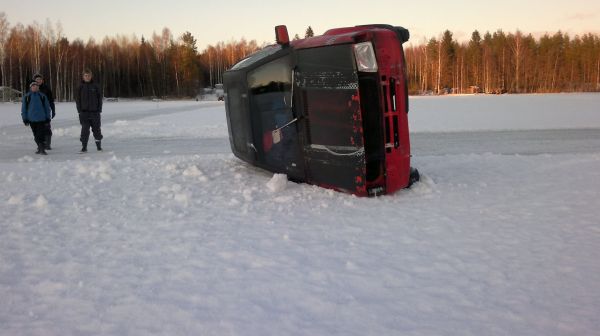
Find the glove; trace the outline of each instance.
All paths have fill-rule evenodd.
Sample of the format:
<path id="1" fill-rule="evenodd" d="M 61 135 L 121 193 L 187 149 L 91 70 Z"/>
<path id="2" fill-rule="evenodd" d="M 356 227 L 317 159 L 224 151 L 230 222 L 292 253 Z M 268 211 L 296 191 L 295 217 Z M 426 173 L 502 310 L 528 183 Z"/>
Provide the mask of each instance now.
<path id="1" fill-rule="evenodd" d="M 25 126 L 29 126 L 29 121 L 25 119 L 24 118 L 23 122 Z"/>

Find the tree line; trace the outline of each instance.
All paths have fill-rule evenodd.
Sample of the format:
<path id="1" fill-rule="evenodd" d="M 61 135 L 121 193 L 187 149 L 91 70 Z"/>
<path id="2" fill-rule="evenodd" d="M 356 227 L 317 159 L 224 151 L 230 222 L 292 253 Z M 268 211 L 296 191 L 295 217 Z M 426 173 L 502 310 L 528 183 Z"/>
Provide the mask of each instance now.
<path id="1" fill-rule="evenodd" d="M 168 28 L 164 28 L 160 34 L 154 33 L 150 38 L 130 36 L 105 37 L 100 43 L 91 38 L 86 42 L 79 39 L 71 41 L 64 36 L 60 23 L 54 25 L 48 20 L 45 25 L 36 23 L 26 26 L 19 23 L 11 27 L 4 13 L 0 11 L 0 86 L 9 87 L 21 91 L 25 90 L 34 74 L 40 73 L 45 77 L 45 81 L 52 87 L 57 100 L 68 101 L 73 99 L 75 89 L 80 82 L 83 69 L 89 68 L 94 74 L 94 79 L 102 86 L 105 97 L 194 97 L 202 87 L 213 86 L 217 83 L 221 83 L 223 72 L 240 60 L 262 47 L 253 40 L 230 41 L 207 46 L 202 52 L 197 51 L 196 40 L 192 34 L 187 32 L 175 39 Z"/>
<path id="2" fill-rule="evenodd" d="M 210 45 L 198 52 L 194 36 L 189 31 L 175 39 L 168 28 L 164 28 L 160 34 L 154 33 L 149 38 L 130 36 L 105 37 L 100 43 L 91 38 L 86 42 L 79 39 L 71 41 L 64 36 L 60 23 L 54 24 L 47 20 L 44 25 L 36 23 L 26 26 L 19 23 L 11 27 L 4 13 L 0 11 L 0 85 L 24 91 L 35 73 L 42 73 L 59 101 L 72 100 L 83 69 L 88 68 L 94 72 L 96 81 L 101 84 L 106 97 L 193 97 L 204 87 L 210 87 L 222 82 L 223 73 L 238 61 L 264 46 L 255 41 L 235 40 Z M 478 31 L 474 31 L 469 42 L 458 43 L 450 31 L 417 45 L 410 45 L 405 49 L 410 92 L 414 94 L 432 93 L 503 92 L 521 93 L 550 92 L 600 91 L 600 37 L 592 34 L 572 37 L 560 32 L 536 39 L 519 31 L 507 34 L 499 30 L 493 33 L 488 32 L 482 37 Z M 314 36 L 314 32 L 309 25 L 304 37 Z"/>
<path id="3" fill-rule="evenodd" d="M 487 32 L 483 36 L 477 31 L 473 32 L 469 41 L 460 43 L 453 38 L 453 33 L 447 30 L 438 38 L 432 38 L 428 41 L 416 46 L 410 46 L 405 50 L 409 77 L 409 90 L 413 93 L 469 93 L 473 92 L 502 93 L 506 92 L 515 93 L 582 92 L 600 91 L 600 36 L 589 33 L 573 37 L 559 31 L 553 35 L 547 34 L 537 38 L 519 31 L 507 34 L 500 30 L 493 33 Z"/>

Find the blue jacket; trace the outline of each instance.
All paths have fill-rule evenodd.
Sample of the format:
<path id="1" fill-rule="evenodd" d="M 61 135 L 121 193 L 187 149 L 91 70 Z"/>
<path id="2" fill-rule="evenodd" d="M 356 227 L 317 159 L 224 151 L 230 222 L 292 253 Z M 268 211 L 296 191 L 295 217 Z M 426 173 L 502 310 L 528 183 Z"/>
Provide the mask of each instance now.
<path id="1" fill-rule="evenodd" d="M 28 92 L 23 98 L 21 112 L 22 117 L 23 121 L 34 122 L 42 122 L 51 119 L 51 108 L 47 97 L 43 93 L 39 92 Z"/>

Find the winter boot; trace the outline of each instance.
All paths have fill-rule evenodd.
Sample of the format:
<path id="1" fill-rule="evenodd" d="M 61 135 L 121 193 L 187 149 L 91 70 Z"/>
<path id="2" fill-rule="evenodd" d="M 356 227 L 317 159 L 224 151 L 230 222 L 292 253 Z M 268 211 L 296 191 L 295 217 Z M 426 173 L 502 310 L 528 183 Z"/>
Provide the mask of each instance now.
<path id="1" fill-rule="evenodd" d="M 95 143 L 98 151 L 102 151 L 101 142 L 101 140 L 96 140 Z"/>
<path id="2" fill-rule="evenodd" d="M 47 152 L 45 150 L 45 144 L 43 143 L 39 144 L 38 145 L 38 152 L 37 150 L 36 154 L 44 155 L 47 155 Z"/>
<path id="3" fill-rule="evenodd" d="M 51 135 L 46 135 L 45 140 L 45 148 L 46 150 L 50 150 L 52 149 L 51 146 Z"/>
<path id="4" fill-rule="evenodd" d="M 87 152 L 87 143 L 83 143 L 82 141 L 82 148 L 80 152 L 83 153 Z"/>

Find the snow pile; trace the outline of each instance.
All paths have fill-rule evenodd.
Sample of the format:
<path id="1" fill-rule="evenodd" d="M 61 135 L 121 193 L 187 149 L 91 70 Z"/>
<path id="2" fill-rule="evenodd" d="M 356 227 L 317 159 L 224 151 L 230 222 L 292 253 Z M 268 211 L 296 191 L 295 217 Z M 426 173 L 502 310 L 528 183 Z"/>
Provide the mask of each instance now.
<path id="1" fill-rule="evenodd" d="M 286 189 L 287 181 L 287 176 L 284 174 L 274 174 L 273 176 L 266 185 L 269 190 L 274 193 L 278 193 Z"/>
<path id="2" fill-rule="evenodd" d="M 18 205 L 23 204 L 23 195 L 11 195 L 9 199 L 8 200 L 8 204 L 11 205 Z"/>
<path id="3" fill-rule="evenodd" d="M 40 209 L 45 209 L 48 205 L 48 201 L 43 195 L 39 195 L 36 200 L 35 203 L 35 207 L 39 208 Z"/>

